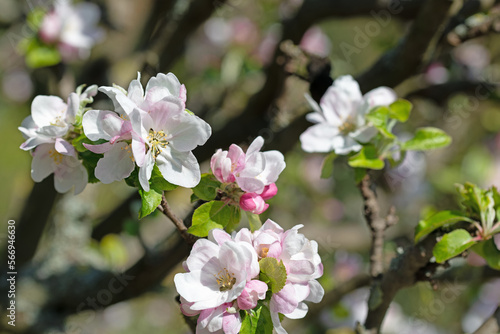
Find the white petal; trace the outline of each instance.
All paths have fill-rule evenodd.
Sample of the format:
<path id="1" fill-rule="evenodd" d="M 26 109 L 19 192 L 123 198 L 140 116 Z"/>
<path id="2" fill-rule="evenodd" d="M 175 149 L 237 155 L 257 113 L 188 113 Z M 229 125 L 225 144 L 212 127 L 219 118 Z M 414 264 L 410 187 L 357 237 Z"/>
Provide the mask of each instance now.
<path id="1" fill-rule="evenodd" d="M 333 86 L 337 88 L 341 91 L 348 96 L 351 101 L 359 101 L 363 98 L 362 97 L 361 91 L 359 85 L 355 79 L 351 76 L 347 75 L 339 77 L 334 81 Z"/>
<path id="2" fill-rule="evenodd" d="M 100 139 L 110 140 L 112 138 L 121 134 L 121 130 L 125 121 L 115 113 L 111 111 L 103 110 L 89 110 L 83 115 L 82 123 L 85 135 L 92 141 L 96 141 Z"/>
<path id="3" fill-rule="evenodd" d="M 31 108 L 31 113 L 34 121 L 38 127 L 50 126 L 55 121 L 57 117 L 61 117 L 61 120 L 64 120 L 67 106 L 61 98 L 54 96 L 44 96 L 40 95 L 35 97 L 32 103 Z"/>
<path id="4" fill-rule="evenodd" d="M 211 135 L 211 128 L 209 124 L 197 116 L 184 113 L 186 116 L 182 115 L 182 121 L 174 122 L 169 123 L 167 127 L 171 134 L 171 143 L 172 147 L 181 152 L 191 151 L 198 146 L 204 145 Z M 175 123 L 177 125 L 173 127 Z"/>
<path id="5" fill-rule="evenodd" d="M 287 318 L 292 319 L 300 319 L 304 318 L 308 311 L 308 307 L 305 303 L 301 302 L 300 302 L 297 307 L 293 312 L 286 314 L 284 314 Z"/>
<path id="6" fill-rule="evenodd" d="M 146 92 L 149 92 L 152 88 L 157 87 L 166 88 L 169 93 L 174 96 L 179 98 L 181 91 L 181 85 L 179 81 L 176 76 L 172 73 L 165 74 L 160 73 L 156 76 L 151 78 L 148 82 L 146 86 Z"/>
<path id="7" fill-rule="evenodd" d="M 219 246 L 213 242 L 206 239 L 199 239 L 196 243 L 196 249 L 193 249 L 190 255 L 186 261 L 187 266 L 190 271 L 202 270 L 206 264 L 213 258 L 219 255 L 220 246 Z"/>
<path id="8" fill-rule="evenodd" d="M 355 131 L 350 133 L 349 136 L 357 141 L 362 143 L 366 143 L 372 139 L 377 133 L 377 129 L 374 127 L 370 126 L 366 126 L 360 128 Z"/>
<path id="9" fill-rule="evenodd" d="M 361 150 L 362 146 L 360 144 L 350 137 L 337 136 L 334 141 L 332 145 L 336 154 L 340 154 L 343 155 L 347 154 L 351 152 L 357 152 Z"/>
<path id="10" fill-rule="evenodd" d="M 33 153 L 33 158 L 31 168 L 31 173 L 32 179 L 36 182 L 40 182 L 53 172 L 55 168 L 55 164 L 54 160 L 50 155 L 50 151 L 55 149 L 53 144 L 42 144 L 37 147 Z"/>
<path id="11" fill-rule="evenodd" d="M 184 115 L 189 115 L 182 107 L 181 102 L 177 99 L 171 96 L 166 96 L 165 98 L 154 103 L 148 106 L 148 112 L 152 119 L 154 124 L 153 129 L 158 130 L 168 130 L 173 131 L 177 123 L 178 123 L 182 120 Z"/>
<path id="12" fill-rule="evenodd" d="M 249 156 L 260 151 L 264 144 L 264 139 L 260 136 L 256 137 L 252 143 L 251 143 L 246 152 L 246 155 Z"/>
<path id="13" fill-rule="evenodd" d="M 315 280 L 310 280 L 309 283 L 310 292 L 306 299 L 304 300 L 309 301 L 316 303 L 319 303 L 322 299 L 325 293 L 323 288 L 319 282 Z"/>
<path id="14" fill-rule="evenodd" d="M 80 107 L 80 98 L 76 93 L 72 92 L 69 96 L 67 102 L 69 103 L 67 104 L 66 121 L 68 123 L 74 123 L 75 119 Z"/>
<path id="15" fill-rule="evenodd" d="M 27 139 L 36 136 L 36 129 L 38 129 L 38 127 L 34 122 L 32 116 L 30 115 L 25 118 L 22 122 L 20 127 L 17 128 L 22 132 L 24 138 Z"/>
<path id="16" fill-rule="evenodd" d="M 276 333 L 277 334 L 288 334 L 287 332 L 282 326 L 280 321 L 278 312 L 275 312 L 271 311 L 271 317 L 274 329 L 274 330 Z"/>
<path id="17" fill-rule="evenodd" d="M 151 153 L 151 151 L 147 151 L 149 152 L 145 155 L 144 164 L 140 167 L 138 176 L 140 184 L 144 190 L 144 191 L 148 192 L 150 189 L 149 184 L 149 180 L 151 177 L 152 171 L 154 167 L 155 162 L 154 158 Z"/>
<path id="18" fill-rule="evenodd" d="M 180 152 L 173 149 L 168 144 L 167 147 L 163 149 L 156 159 L 156 163 L 164 178 L 169 182 L 187 188 L 193 188 L 200 182 L 201 174 L 199 165 L 194 155 L 190 152 Z"/>
<path id="19" fill-rule="evenodd" d="M 135 164 L 132 159 L 132 154 L 129 145 L 124 142 L 120 142 L 112 145 L 112 149 L 105 153 L 103 158 L 98 161 L 95 171 L 95 175 L 102 183 L 107 184 L 127 178 L 131 173 L 134 170 Z"/>
<path id="20" fill-rule="evenodd" d="M 88 174 L 85 168 L 77 158 L 72 157 L 68 156 L 64 156 L 61 164 L 59 164 L 54 172 L 54 183 L 56 191 L 63 193 L 68 192 L 74 185 L 74 193 L 75 195 L 83 191 L 88 181 Z"/>
<path id="21" fill-rule="evenodd" d="M 333 144 L 334 139 L 339 135 L 338 128 L 324 123 L 320 123 L 310 127 L 303 133 L 300 136 L 301 145 L 303 150 L 307 152 L 329 152 L 334 149 Z"/>
<path id="22" fill-rule="evenodd" d="M 177 292 L 185 299 L 189 302 L 196 303 L 191 306 L 191 310 L 200 310 L 200 309 L 216 307 L 222 304 L 218 299 L 221 294 L 219 290 L 215 290 L 205 285 L 202 279 L 203 272 L 201 270 L 197 270 L 186 273 L 179 273 L 174 276 L 174 282 Z M 216 278 L 212 277 L 213 281 L 216 282 Z"/>
<path id="23" fill-rule="evenodd" d="M 127 96 L 137 105 L 139 105 L 143 103 L 144 99 L 144 91 L 141 83 L 140 82 L 140 72 L 138 72 L 138 75 L 136 80 L 132 80 L 129 85 L 128 89 L 128 93 Z"/>
<path id="24" fill-rule="evenodd" d="M 55 143 L 55 150 L 60 153 L 67 156 L 71 156 L 76 157 L 76 151 L 74 147 L 68 142 L 65 140 L 61 138 L 56 138 Z"/>
<path id="25" fill-rule="evenodd" d="M 330 86 L 325 93 L 321 99 L 320 103 L 323 114 L 325 118 L 329 124 L 337 127 L 344 123 L 349 116 L 354 117 L 356 113 L 358 104 L 353 104 L 353 102 L 350 98 L 345 92 L 338 88 L 334 86 Z"/>
<path id="26" fill-rule="evenodd" d="M 390 104 L 396 101 L 397 97 L 396 93 L 391 88 L 385 87 L 379 87 L 370 91 L 363 96 L 364 103 L 368 105 L 370 109 L 376 106 L 385 106 Z"/>

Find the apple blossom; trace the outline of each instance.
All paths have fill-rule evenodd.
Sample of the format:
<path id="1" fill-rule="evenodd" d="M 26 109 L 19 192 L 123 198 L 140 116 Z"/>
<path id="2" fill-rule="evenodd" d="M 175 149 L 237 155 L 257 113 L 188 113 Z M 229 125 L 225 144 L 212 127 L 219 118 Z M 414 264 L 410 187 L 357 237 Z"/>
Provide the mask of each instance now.
<path id="1" fill-rule="evenodd" d="M 237 145 L 232 144 L 227 152 L 220 149 L 211 157 L 211 168 L 216 179 L 224 184 L 230 184 L 229 187 L 224 186 L 222 200 L 228 201 L 240 206 L 241 209 L 257 214 L 264 212 L 270 206 L 264 202 L 277 194 L 277 188 L 275 183 L 286 165 L 283 154 L 278 151 L 272 151 L 260 152 L 265 140 L 259 135 L 250 145 L 246 153 Z"/>
<path id="2" fill-rule="evenodd" d="M 83 191 L 88 181 L 88 176 L 87 171 L 78 158 L 73 146 L 59 138 L 53 143 L 45 143 L 38 146 L 34 149 L 31 172 L 32 179 L 36 182 L 40 182 L 54 172 L 54 184 L 56 191 L 63 193 L 68 192 L 74 185 L 74 193 L 77 194 Z"/>
<path id="3" fill-rule="evenodd" d="M 293 319 L 303 318 L 306 315 L 308 308 L 304 301 L 319 302 L 323 298 L 324 292 L 323 287 L 315 280 L 323 275 L 323 267 L 318 252 L 318 246 L 316 242 L 308 240 L 304 235 L 297 232 L 303 225 L 298 225 L 287 231 L 285 231 L 276 223 L 268 219 L 260 229 L 254 232 L 253 245 L 260 258 L 273 257 L 282 261 L 285 266 L 287 274 L 287 278 L 286 283 L 282 290 L 272 295 L 270 302 L 270 306 L 271 316 L 275 330 L 279 334 L 287 333 L 280 324 L 278 313 L 282 313 L 287 317 Z"/>
<path id="4" fill-rule="evenodd" d="M 305 96 L 315 112 L 306 115 L 307 120 L 316 124 L 307 129 L 300 137 L 303 150 L 307 152 L 333 152 L 343 155 L 361 150 L 362 146 L 360 143 L 365 143 L 374 137 L 378 131 L 365 120 L 366 114 L 374 107 L 388 105 L 396 100 L 396 94 L 392 89 L 385 87 L 379 87 L 362 96 L 358 83 L 349 75 L 337 78 L 322 97 L 319 105 L 307 95 Z"/>
<path id="5" fill-rule="evenodd" d="M 53 172 L 55 176 L 55 187 L 58 192 L 66 192 L 75 184 L 75 193 L 81 192 L 87 183 L 87 179 L 83 180 L 83 176 L 87 177 L 87 172 L 78 159 L 77 153 L 71 143 L 79 134 L 75 126 L 86 104 L 90 102 L 97 91 L 97 86 L 93 85 L 82 92 L 80 86 L 75 93 L 71 93 L 66 104 L 61 98 L 54 96 L 38 96 L 34 98 L 31 107 L 31 115 L 25 118 L 19 128 L 26 140 L 19 148 L 26 150 L 33 150 L 32 177 L 35 182 L 39 182 Z M 39 149 L 40 145 L 44 147 Z"/>
<path id="6" fill-rule="evenodd" d="M 196 334 L 238 334 L 242 324 L 240 315 L 237 309 L 234 305 L 234 303 L 225 303 L 217 307 L 203 310 L 191 310 L 190 306 L 192 303 L 187 302 L 185 299 L 181 297 L 181 310 L 184 315 L 189 316 L 194 316 L 199 315 L 197 322 Z"/>
<path id="7" fill-rule="evenodd" d="M 139 180 L 142 187 L 145 191 L 149 191 L 149 181 L 155 162 L 163 177 L 170 183 L 185 187 L 191 188 L 197 185 L 201 179 L 200 169 L 196 158 L 191 151 L 198 145 L 203 145 L 211 134 L 211 128 L 206 122 L 184 110 L 180 101 L 172 96 L 167 96 L 150 107 L 149 113 L 136 108 L 131 115 L 131 120 L 133 129 L 132 136 L 132 152 L 139 168 Z"/>
<path id="8" fill-rule="evenodd" d="M 224 231 L 215 229 L 210 231 L 209 239 L 199 239 L 193 246 L 191 253 L 185 263 L 185 269 L 189 272 L 176 274 L 174 280 L 177 291 L 184 300 L 189 303 L 188 310 L 195 311 L 213 309 L 236 300 L 247 288 L 247 292 L 242 297 L 241 305 L 247 305 L 252 304 L 252 290 L 257 289 L 256 295 L 260 296 L 261 285 L 247 284 L 260 273 L 256 252 L 248 242 L 235 241 Z"/>
<path id="9" fill-rule="evenodd" d="M 179 82 L 176 76 L 172 73 L 165 74 L 160 73 L 150 79 L 144 89 L 140 81 L 141 75 L 138 73 L 137 79 L 131 81 L 127 91 L 119 86 L 110 87 L 104 86 L 98 89 L 107 95 L 113 102 L 115 111 L 121 114 L 130 115 L 136 108 L 144 111 L 148 113 L 155 103 L 167 97 L 174 97 L 180 101 L 183 110 L 185 108 L 185 104 L 187 97 L 187 92 L 185 86 Z"/>
<path id="10" fill-rule="evenodd" d="M 100 18 L 100 10 L 98 6 L 92 3 L 84 2 L 73 5 L 67 0 L 59 0 L 55 2 L 53 10 L 46 14 L 42 22 L 39 32 L 40 39 L 47 44 L 56 44 L 63 60 L 68 61 L 87 58 L 93 45 L 102 38 L 104 34 L 103 30 L 96 26 Z"/>

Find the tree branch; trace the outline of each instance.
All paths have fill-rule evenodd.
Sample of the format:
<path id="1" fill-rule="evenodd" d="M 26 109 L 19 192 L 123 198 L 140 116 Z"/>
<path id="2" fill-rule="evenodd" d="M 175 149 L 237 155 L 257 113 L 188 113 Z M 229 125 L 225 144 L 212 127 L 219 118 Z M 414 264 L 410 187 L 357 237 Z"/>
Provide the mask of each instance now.
<path id="1" fill-rule="evenodd" d="M 427 50 L 437 32 L 440 30 L 448 14 L 452 1 L 450 0 L 434 0 L 430 1 L 426 1 L 420 10 L 407 36 L 393 49 L 385 54 L 368 70 L 361 75 L 358 79 L 362 91 L 365 92 L 375 87 L 384 86 L 394 87 L 404 80 L 417 72 Z"/>
<path id="2" fill-rule="evenodd" d="M 188 233 L 187 228 L 182 219 L 178 218 L 171 209 L 165 197 L 165 193 L 163 193 L 161 203 L 158 208 L 160 211 L 172 221 L 179 232 L 189 245 L 192 245 L 198 239 L 193 235 Z"/>

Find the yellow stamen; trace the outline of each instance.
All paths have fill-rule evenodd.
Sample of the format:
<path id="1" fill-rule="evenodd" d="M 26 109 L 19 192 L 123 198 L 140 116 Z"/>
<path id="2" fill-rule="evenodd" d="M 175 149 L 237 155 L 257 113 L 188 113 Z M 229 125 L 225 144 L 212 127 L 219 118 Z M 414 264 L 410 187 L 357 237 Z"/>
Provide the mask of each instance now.
<path id="1" fill-rule="evenodd" d="M 51 157 L 54 161 L 55 164 L 58 165 L 62 162 L 63 157 L 62 154 L 61 154 L 55 150 L 51 149 L 48 153 L 49 153 L 49 157 Z"/>
<path id="2" fill-rule="evenodd" d="M 236 278 L 234 277 L 235 273 L 229 273 L 229 271 L 225 268 L 224 268 L 216 275 L 214 275 L 219 286 L 219 289 L 221 292 L 231 290 L 232 288 L 236 282 Z"/>
<path id="3" fill-rule="evenodd" d="M 150 129 L 149 132 L 147 139 L 149 142 L 150 147 L 153 152 L 154 157 L 157 158 L 161 151 L 161 148 L 165 148 L 169 143 L 166 139 L 166 135 L 164 131 L 155 131 L 152 129 Z"/>

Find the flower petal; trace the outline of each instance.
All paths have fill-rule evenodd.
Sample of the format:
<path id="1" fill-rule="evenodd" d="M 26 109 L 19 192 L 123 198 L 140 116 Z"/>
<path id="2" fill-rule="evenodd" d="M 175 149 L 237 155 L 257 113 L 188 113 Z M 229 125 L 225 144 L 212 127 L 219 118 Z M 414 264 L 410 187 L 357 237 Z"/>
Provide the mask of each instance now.
<path id="1" fill-rule="evenodd" d="M 339 133 L 338 128 L 325 123 L 320 123 L 310 127 L 303 133 L 300 136 L 301 145 L 303 150 L 307 152 L 322 152 L 320 153 L 331 152 L 334 148 L 334 144 L 335 138 L 339 137 Z"/>
<path id="2" fill-rule="evenodd" d="M 52 126 L 57 117 L 60 117 L 61 120 L 64 120 L 67 107 L 66 103 L 60 98 L 55 96 L 46 96 L 40 95 L 35 97 L 32 103 L 31 108 L 31 114 L 35 123 L 38 127 Z"/>
<path id="3" fill-rule="evenodd" d="M 65 140 L 61 138 L 56 138 L 55 141 L 55 150 L 60 153 L 67 156 L 71 156 L 76 157 L 76 151 L 74 147 L 68 142 Z"/>
<path id="4" fill-rule="evenodd" d="M 156 159 L 157 166 L 165 179 L 169 182 L 187 188 L 193 188 L 200 182 L 201 176 L 199 164 L 192 152 L 179 152 L 170 147 L 172 145 L 167 145 L 161 152 Z"/>
<path id="5" fill-rule="evenodd" d="M 140 184 L 144 191 L 149 192 L 150 188 L 149 184 L 149 180 L 151 177 L 152 171 L 154 167 L 155 161 L 151 153 L 151 151 L 147 151 L 149 152 L 145 155 L 144 161 L 144 165 L 140 166 L 138 176 Z"/>
<path id="6" fill-rule="evenodd" d="M 50 156 L 51 152 L 49 151 L 54 150 L 54 144 L 41 144 L 34 150 L 33 154 L 33 158 L 31 168 L 31 173 L 32 179 L 36 182 L 40 182 L 53 172 L 55 169 L 55 164 L 54 159 Z"/>
<path id="7" fill-rule="evenodd" d="M 95 175 L 102 183 L 107 184 L 127 178 L 135 168 L 135 164 L 132 159 L 132 154 L 129 145 L 124 142 L 120 142 L 113 145 L 109 151 L 104 154 L 104 157 L 99 160 L 95 169 Z"/>

